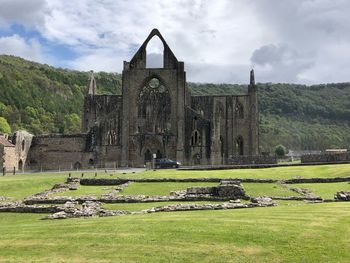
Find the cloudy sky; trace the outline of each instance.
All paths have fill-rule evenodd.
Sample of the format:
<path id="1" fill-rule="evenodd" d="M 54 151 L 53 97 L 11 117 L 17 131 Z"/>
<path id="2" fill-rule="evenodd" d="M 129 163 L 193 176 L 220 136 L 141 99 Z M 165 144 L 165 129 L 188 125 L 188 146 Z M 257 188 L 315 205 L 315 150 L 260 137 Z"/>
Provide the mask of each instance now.
<path id="1" fill-rule="evenodd" d="M 121 72 L 123 60 L 130 60 L 138 48 L 153 28 L 158 28 L 179 60 L 184 61 L 188 81 L 224 83 L 248 83 L 249 68 L 255 68 L 257 82 L 289 82 L 310 84 L 332 82 L 350 82 L 350 1 L 346 0 L 186 0 L 20 0 L 0 0 L 0 54 L 11 54 L 35 61 L 70 69 Z M 158 62 L 162 48 L 159 40 L 154 37 L 147 48 L 151 65 Z"/>

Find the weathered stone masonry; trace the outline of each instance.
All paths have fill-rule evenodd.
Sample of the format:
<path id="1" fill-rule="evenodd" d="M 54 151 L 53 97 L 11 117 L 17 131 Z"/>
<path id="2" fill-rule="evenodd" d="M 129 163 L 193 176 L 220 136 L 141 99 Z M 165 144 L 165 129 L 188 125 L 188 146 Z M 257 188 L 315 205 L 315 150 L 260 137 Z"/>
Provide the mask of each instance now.
<path id="1" fill-rule="evenodd" d="M 92 74 L 84 103 L 82 118 L 82 134 L 66 136 L 62 135 L 47 135 L 34 138 L 29 157 L 28 166 L 32 168 L 54 169 L 85 168 L 96 167 L 141 166 L 152 159 L 153 153 L 159 158 L 165 157 L 179 161 L 184 165 L 244 163 L 254 162 L 259 163 L 258 153 L 259 145 L 257 90 L 253 71 L 251 71 L 248 94 L 237 96 L 192 96 L 187 86 L 184 62 L 179 62 L 158 30 L 154 29 L 129 62 L 124 61 L 122 76 L 122 95 L 101 95 L 96 93 L 96 81 Z M 149 42 L 154 37 L 158 37 L 164 46 L 163 57 L 163 68 L 146 68 L 146 49 Z"/>

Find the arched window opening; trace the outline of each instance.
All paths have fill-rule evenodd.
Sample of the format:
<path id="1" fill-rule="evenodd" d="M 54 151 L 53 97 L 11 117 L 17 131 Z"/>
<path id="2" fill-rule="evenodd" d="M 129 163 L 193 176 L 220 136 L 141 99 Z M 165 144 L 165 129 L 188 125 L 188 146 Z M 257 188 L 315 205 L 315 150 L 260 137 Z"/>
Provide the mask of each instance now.
<path id="1" fill-rule="evenodd" d="M 239 102 L 237 102 L 235 110 L 236 116 L 237 118 L 242 119 L 244 118 L 244 110 L 243 105 Z"/>
<path id="2" fill-rule="evenodd" d="M 244 147 L 243 138 L 241 136 L 238 136 L 237 140 L 236 138 L 236 146 L 237 154 L 242 156 L 243 154 L 244 156 Z"/>
<path id="3" fill-rule="evenodd" d="M 191 140 L 191 145 L 193 146 L 197 146 L 201 144 L 201 137 L 198 130 L 194 130 L 192 133 Z"/>
<path id="4" fill-rule="evenodd" d="M 158 36 L 154 36 L 148 43 L 146 49 L 146 68 L 163 68 L 164 66 L 163 58 L 164 56 L 164 46 L 162 42 L 159 38 Z"/>

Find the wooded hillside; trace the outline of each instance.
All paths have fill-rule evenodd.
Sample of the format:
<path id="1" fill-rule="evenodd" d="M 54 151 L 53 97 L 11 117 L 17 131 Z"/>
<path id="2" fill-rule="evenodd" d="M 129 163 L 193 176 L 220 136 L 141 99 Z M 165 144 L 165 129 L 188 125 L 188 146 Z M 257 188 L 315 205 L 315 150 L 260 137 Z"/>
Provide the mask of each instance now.
<path id="1" fill-rule="evenodd" d="M 258 84 L 259 96 L 260 122 L 261 145 L 263 151 L 271 151 L 276 145 L 281 143 L 289 149 L 303 149 L 350 148 L 350 83 L 337 83 L 308 86 L 292 84 L 268 84 Z M 89 73 L 55 68 L 47 65 L 27 61 L 18 57 L 1 55 L 0 60 L 0 131 L 9 132 L 8 122 L 12 131 L 24 129 L 35 134 L 50 133 L 72 133 L 80 131 L 80 119 Z M 216 94 L 241 94 L 246 92 L 246 86 L 242 85 L 222 84 L 208 84 L 188 83 L 193 95 Z M 116 73 L 108 73 L 100 72 L 95 74 L 99 93 L 121 94 L 121 75 Z"/>

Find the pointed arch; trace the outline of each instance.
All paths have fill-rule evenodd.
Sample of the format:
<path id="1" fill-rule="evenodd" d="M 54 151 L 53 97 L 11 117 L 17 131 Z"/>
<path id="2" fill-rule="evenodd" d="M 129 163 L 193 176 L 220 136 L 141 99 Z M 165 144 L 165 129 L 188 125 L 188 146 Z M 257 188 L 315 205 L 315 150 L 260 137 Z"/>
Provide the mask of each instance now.
<path id="1" fill-rule="evenodd" d="M 178 60 L 177 59 L 173 53 L 160 33 L 158 29 L 153 29 L 147 38 L 138 50 L 130 61 L 130 65 L 129 65 L 131 69 L 136 68 L 145 68 L 146 66 L 146 48 L 149 41 L 155 36 L 156 36 L 160 39 L 163 44 L 164 48 L 163 57 L 163 64 L 164 68 L 173 69 L 177 68 L 178 64 Z"/>
<path id="2" fill-rule="evenodd" d="M 236 151 L 237 155 L 243 156 L 244 154 L 244 144 L 243 137 L 239 135 L 236 139 Z"/>
<path id="3" fill-rule="evenodd" d="M 164 44 L 159 37 L 160 36 L 154 35 L 147 44 L 146 47 L 146 68 L 164 68 Z"/>
<path id="4" fill-rule="evenodd" d="M 235 112 L 236 118 L 241 119 L 245 118 L 244 117 L 244 109 L 242 103 L 241 104 L 238 100 L 236 103 Z"/>

